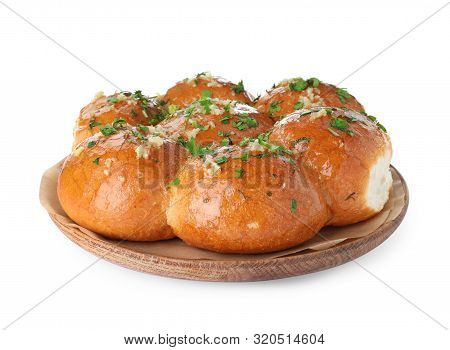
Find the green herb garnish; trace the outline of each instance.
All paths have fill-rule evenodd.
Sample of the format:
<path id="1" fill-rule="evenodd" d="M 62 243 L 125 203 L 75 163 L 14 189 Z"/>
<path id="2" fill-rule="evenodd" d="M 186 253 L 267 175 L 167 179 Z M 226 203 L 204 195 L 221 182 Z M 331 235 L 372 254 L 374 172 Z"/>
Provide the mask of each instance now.
<path id="1" fill-rule="evenodd" d="M 223 137 L 228 137 L 232 135 L 233 134 L 232 132 L 218 131 L 218 136 Z"/>
<path id="2" fill-rule="evenodd" d="M 212 92 L 209 90 L 202 90 L 201 95 L 202 98 L 211 98 L 212 96 Z"/>
<path id="3" fill-rule="evenodd" d="M 297 110 L 303 108 L 304 104 L 304 103 L 300 101 L 298 102 L 294 105 L 294 109 Z"/>
<path id="4" fill-rule="evenodd" d="M 114 127 L 109 124 L 106 124 L 106 125 L 100 128 L 101 133 L 106 136 L 109 136 L 117 133 L 117 131 Z"/>
<path id="5" fill-rule="evenodd" d="M 297 200 L 295 199 L 291 199 L 291 208 L 290 208 L 292 213 L 296 212 L 297 210 Z"/>
<path id="6" fill-rule="evenodd" d="M 113 104 L 118 102 L 118 100 L 117 96 L 114 95 L 109 97 L 108 96 L 107 101 L 108 103 L 112 103 Z"/>
<path id="7" fill-rule="evenodd" d="M 219 163 L 219 165 L 224 163 L 227 162 L 228 158 L 226 156 L 223 156 L 216 158 L 215 161 L 218 165 Z"/>
<path id="8" fill-rule="evenodd" d="M 319 86 L 320 82 L 320 80 L 314 77 L 310 78 L 307 81 L 308 84 L 315 88 Z"/>
<path id="9" fill-rule="evenodd" d="M 227 146 L 231 144 L 231 139 L 229 138 L 225 138 L 221 140 L 220 145 L 223 146 Z"/>
<path id="10" fill-rule="evenodd" d="M 348 98 L 350 98 L 350 94 L 347 92 L 345 88 L 337 88 L 336 91 L 336 93 L 338 97 L 341 102 L 341 103 L 345 104 L 346 103 Z"/>
<path id="11" fill-rule="evenodd" d="M 223 116 L 221 119 L 220 117 L 220 122 L 223 124 L 229 124 L 229 122 L 232 117 L 231 115 L 227 115 Z"/>
<path id="12" fill-rule="evenodd" d="M 240 93 L 244 92 L 245 91 L 242 79 L 239 83 L 231 88 L 234 92 L 239 94 Z"/>
<path id="13" fill-rule="evenodd" d="M 112 128 L 118 129 L 116 128 L 121 128 L 126 124 L 126 120 L 121 118 L 115 118 L 112 125 L 114 127 Z"/>
<path id="14" fill-rule="evenodd" d="M 89 141 L 87 145 L 88 148 L 91 148 L 95 146 L 96 142 L 97 141 Z"/>
<path id="15" fill-rule="evenodd" d="M 308 85 L 308 84 L 304 79 L 300 78 L 295 78 L 294 80 L 293 78 L 289 84 L 290 89 L 294 91 L 302 91 L 306 89 Z"/>
<path id="16" fill-rule="evenodd" d="M 95 117 L 91 117 L 89 123 L 89 128 L 91 129 L 97 126 L 101 125 L 101 123 L 97 122 Z"/>
<path id="17" fill-rule="evenodd" d="M 172 104 L 170 105 L 169 105 L 167 110 L 170 115 L 174 114 L 178 109 L 179 109 L 177 105 Z"/>
<path id="18" fill-rule="evenodd" d="M 345 132 L 351 136 L 355 135 L 354 134 L 353 131 L 349 129 L 349 124 L 347 120 L 337 117 L 339 118 L 334 118 L 330 120 L 329 124 L 332 128 L 340 130 Z"/>
<path id="19" fill-rule="evenodd" d="M 309 142 L 310 140 L 310 138 L 306 137 L 301 137 L 301 138 L 294 140 L 293 143 L 294 145 L 299 143 L 302 142 Z"/>
<path id="20" fill-rule="evenodd" d="M 205 146 L 197 145 L 194 137 L 192 137 L 187 141 L 186 141 L 180 138 L 178 142 L 186 148 L 192 155 L 197 156 L 208 154 L 212 154 L 214 152 L 207 146 Z"/>
<path id="21" fill-rule="evenodd" d="M 239 169 L 235 169 L 235 178 L 242 178 L 244 174 L 244 169 L 240 168 Z"/>
<path id="22" fill-rule="evenodd" d="M 239 144 L 242 147 L 248 145 L 249 141 L 250 143 L 250 138 L 248 137 L 244 137 Z"/>
<path id="23" fill-rule="evenodd" d="M 174 178 L 173 180 L 169 182 L 169 186 L 178 186 L 180 183 L 180 179 L 178 178 Z"/>
<path id="24" fill-rule="evenodd" d="M 98 166 L 99 162 L 100 157 L 98 157 L 94 159 L 93 162 L 96 166 L 97 164 Z"/>
<path id="25" fill-rule="evenodd" d="M 279 112 L 281 110 L 280 101 L 275 101 L 271 103 L 269 107 L 268 113 L 271 115 L 276 112 Z"/>

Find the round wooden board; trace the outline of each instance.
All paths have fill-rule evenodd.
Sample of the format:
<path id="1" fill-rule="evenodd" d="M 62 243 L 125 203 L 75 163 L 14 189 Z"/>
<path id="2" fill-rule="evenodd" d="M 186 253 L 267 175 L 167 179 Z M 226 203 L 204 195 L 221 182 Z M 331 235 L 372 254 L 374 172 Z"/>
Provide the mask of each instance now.
<path id="1" fill-rule="evenodd" d="M 302 275 L 323 270 L 340 265 L 363 255 L 378 246 L 390 236 L 400 224 L 406 213 L 409 201 L 409 196 L 406 183 L 402 176 L 395 168 L 391 167 L 393 173 L 400 182 L 405 195 L 398 215 L 393 220 L 384 223 L 376 229 L 360 238 L 348 239 L 338 244 L 323 250 L 305 250 L 290 255 L 270 257 L 264 256 L 248 259 L 238 259 L 234 260 L 224 255 L 222 259 L 216 255 L 215 259 L 192 259 L 176 257 L 170 257 L 158 254 L 151 254 L 136 248 L 139 244 L 123 246 L 121 242 L 108 240 L 100 236 L 89 234 L 79 229 L 75 229 L 62 220 L 60 215 L 50 212 L 50 217 L 66 236 L 81 247 L 103 259 L 131 269 L 156 275 L 186 279 L 210 281 L 248 281 L 269 280 Z M 158 244 L 165 244 L 163 241 Z"/>

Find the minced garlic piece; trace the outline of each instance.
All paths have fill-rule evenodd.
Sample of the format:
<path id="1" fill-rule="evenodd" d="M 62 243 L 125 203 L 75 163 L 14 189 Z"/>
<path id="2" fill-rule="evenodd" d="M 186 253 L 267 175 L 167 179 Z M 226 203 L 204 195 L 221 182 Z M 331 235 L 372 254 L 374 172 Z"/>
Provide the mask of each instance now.
<path id="1" fill-rule="evenodd" d="M 114 159 L 112 158 L 107 158 L 104 163 L 106 164 L 104 165 L 108 168 L 110 168 L 112 163 Z"/>
<path id="2" fill-rule="evenodd" d="M 83 152 L 85 148 L 82 146 L 80 146 L 74 150 L 73 153 L 74 156 L 77 157 Z"/>
<path id="3" fill-rule="evenodd" d="M 212 81 L 208 82 L 207 86 L 210 87 L 219 87 L 223 84 L 220 84 L 218 81 L 214 80 L 210 80 Z"/>
<path id="4" fill-rule="evenodd" d="M 125 177 L 121 175 L 119 176 L 118 177 L 119 181 L 123 183 L 125 182 Z"/>
<path id="5" fill-rule="evenodd" d="M 148 159 L 149 154 L 149 150 L 144 146 L 146 145 L 140 144 L 135 150 L 138 159 L 141 158 Z"/>
<path id="6" fill-rule="evenodd" d="M 310 114 L 310 121 L 312 121 L 325 116 L 327 115 L 327 113 L 325 109 L 321 109 L 321 110 Z"/>
<path id="7" fill-rule="evenodd" d="M 247 223 L 247 227 L 251 229 L 255 229 L 259 228 L 259 223 L 257 222 L 252 222 L 248 224 Z"/>
<path id="8" fill-rule="evenodd" d="M 100 91 L 96 93 L 93 98 L 92 101 L 93 102 L 98 99 L 105 96 L 104 92 L 102 91 Z"/>
<path id="9" fill-rule="evenodd" d="M 222 108 L 221 108 L 215 104 L 212 104 L 210 107 L 210 113 L 214 115 L 219 115 L 225 112 L 226 111 Z"/>
<path id="10" fill-rule="evenodd" d="M 247 148 L 249 151 L 264 152 L 265 150 L 263 146 L 261 145 L 260 144 L 258 140 L 253 140 L 255 141 L 250 141 L 247 147 Z"/>
<path id="11" fill-rule="evenodd" d="M 207 175 L 212 176 L 218 172 L 220 170 L 220 166 L 214 161 L 212 156 L 211 155 L 207 155 L 205 156 L 205 160 L 203 166 L 203 167 Z"/>
<path id="12" fill-rule="evenodd" d="M 197 135 L 201 130 L 199 128 L 195 128 L 195 129 L 185 131 L 185 134 L 188 139 L 193 138 L 195 139 Z"/>
<path id="13" fill-rule="evenodd" d="M 110 171 L 106 169 L 103 171 L 104 175 L 109 176 L 110 175 Z"/>
<path id="14" fill-rule="evenodd" d="M 124 101 L 128 99 L 128 98 L 125 94 L 121 93 L 118 93 L 116 97 L 118 101 Z"/>
<path id="15" fill-rule="evenodd" d="M 149 146 L 153 146 L 158 147 L 158 148 L 162 146 L 164 142 L 164 139 L 159 136 L 150 136 L 147 142 Z"/>

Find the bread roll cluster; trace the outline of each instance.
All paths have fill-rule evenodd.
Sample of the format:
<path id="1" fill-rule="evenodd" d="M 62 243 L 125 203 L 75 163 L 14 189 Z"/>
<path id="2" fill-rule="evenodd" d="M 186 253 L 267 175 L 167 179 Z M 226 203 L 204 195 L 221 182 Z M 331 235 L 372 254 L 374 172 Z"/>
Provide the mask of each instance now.
<path id="1" fill-rule="evenodd" d="M 392 179 L 389 168 L 392 152 L 390 140 L 384 127 L 372 116 L 366 114 L 361 104 L 344 89 L 321 82 L 317 78 L 285 80 L 269 89 L 266 95 L 255 99 L 245 91 L 242 81 L 236 84 L 206 73 L 200 73 L 193 78 L 180 81 L 161 96 L 147 97 L 141 91 L 119 92 L 109 96 L 99 94 L 81 111 L 76 123 L 72 153 L 65 160 L 58 179 L 58 194 L 61 205 L 70 218 L 80 225 L 108 238 L 138 241 L 154 241 L 178 237 L 191 246 L 224 253 L 257 253 L 277 251 L 297 245 L 313 237 L 326 225 L 342 226 L 365 220 L 379 212 L 388 200 Z"/>

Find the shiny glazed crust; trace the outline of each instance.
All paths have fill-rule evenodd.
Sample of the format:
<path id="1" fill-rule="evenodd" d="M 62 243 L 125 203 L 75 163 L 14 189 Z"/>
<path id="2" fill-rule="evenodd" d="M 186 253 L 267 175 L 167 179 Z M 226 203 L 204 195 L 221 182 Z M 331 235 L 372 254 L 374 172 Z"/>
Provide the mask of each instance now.
<path id="1" fill-rule="evenodd" d="M 167 219 L 175 234 L 188 244 L 213 251 L 227 253 L 260 253 L 280 250 L 296 245 L 313 237 L 328 219 L 326 206 L 315 189 L 296 166 L 283 157 L 276 157 L 265 153 L 252 151 L 247 161 L 241 159 L 244 150 L 236 146 L 221 148 L 215 156 L 205 156 L 206 160 L 196 157 L 191 157 L 178 173 L 179 185 L 170 187 L 170 200 L 167 212 Z M 216 163 L 224 157 L 228 158 L 218 169 Z"/>
<path id="2" fill-rule="evenodd" d="M 290 79 L 282 82 L 272 89 L 257 101 L 255 107 L 261 112 L 266 112 L 273 118 L 277 120 L 300 109 L 307 109 L 318 106 L 341 107 L 352 109 L 358 111 L 364 111 L 363 106 L 351 95 L 347 93 L 345 89 L 339 89 L 333 85 L 320 82 L 313 84 L 307 81 L 304 90 L 298 91 L 295 90 L 295 79 Z"/>
<path id="3" fill-rule="evenodd" d="M 166 224 L 165 210 L 167 202 L 167 185 L 173 178 L 179 166 L 186 157 L 186 150 L 179 145 L 169 140 L 163 140 L 160 146 L 151 147 L 136 138 L 127 130 L 120 130 L 114 135 L 107 137 L 97 134 L 83 142 L 65 161 L 58 179 L 58 197 L 64 210 L 73 221 L 86 228 L 110 238 L 138 241 L 149 241 L 174 238 L 171 228 Z M 136 150 L 139 146 L 141 151 L 138 158 Z"/>
<path id="4" fill-rule="evenodd" d="M 81 110 L 74 129 L 74 138 L 73 149 L 84 140 L 89 137 L 100 131 L 100 127 L 113 123 L 115 118 L 120 119 L 124 119 L 128 124 L 133 125 L 141 124 L 144 125 L 153 125 L 158 123 L 162 117 L 163 113 L 162 109 L 157 106 L 156 100 L 151 99 L 140 94 L 132 93 L 117 93 L 109 96 L 105 96 L 101 93 Z"/>
<path id="5" fill-rule="evenodd" d="M 185 79 L 177 83 L 167 91 L 161 100 L 165 101 L 167 106 L 172 105 L 176 106 L 180 109 L 187 107 L 193 102 L 199 99 L 203 96 L 202 94 L 205 90 L 211 93 L 210 97 L 225 100 L 230 100 L 241 101 L 248 104 L 252 104 L 252 97 L 239 84 L 235 84 L 222 78 L 212 76 L 208 73 L 199 73 L 196 77 L 189 79 Z"/>
<path id="6" fill-rule="evenodd" d="M 329 225 L 345 225 L 354 223 L 367 219 L 379 211 L 368 206 L 366 197 L 370 172 L 377 160 L 386 155 L 388 159 L 385 170 L 389 172 L 389 163 L 392 151 L 389 136 L 377 124 L 366 116 L 350 110 L 319 108 L 293 113 L 276 123 L 270 136 L 270 141 L 284 146 L 293 149 L 297 164 L 322 193 L 326 201 L 331 214 Z M 347 127 L 342 130 L 331 126 L 331 121 L 337 118 L 347 121 Z"/>
<path id="7" fill-rule="evenodd" d="M 207 145 L 213 143 L 225 145 L 236 144 L 245 137 L 255 137 L 261 133 L 266 132 L 273 126 L 273 120 L 265 113 L 259 113 L 256 109 L 240 102 L 205 98 L 191 104 L 188 108 L 179 111 L 170 117 L 161 122 L 160 126 L 165 129 L 166 134 L 173 139 L 180 137 L 188 141 L 192 136 L 196 143 L 202 145 Z"/>

